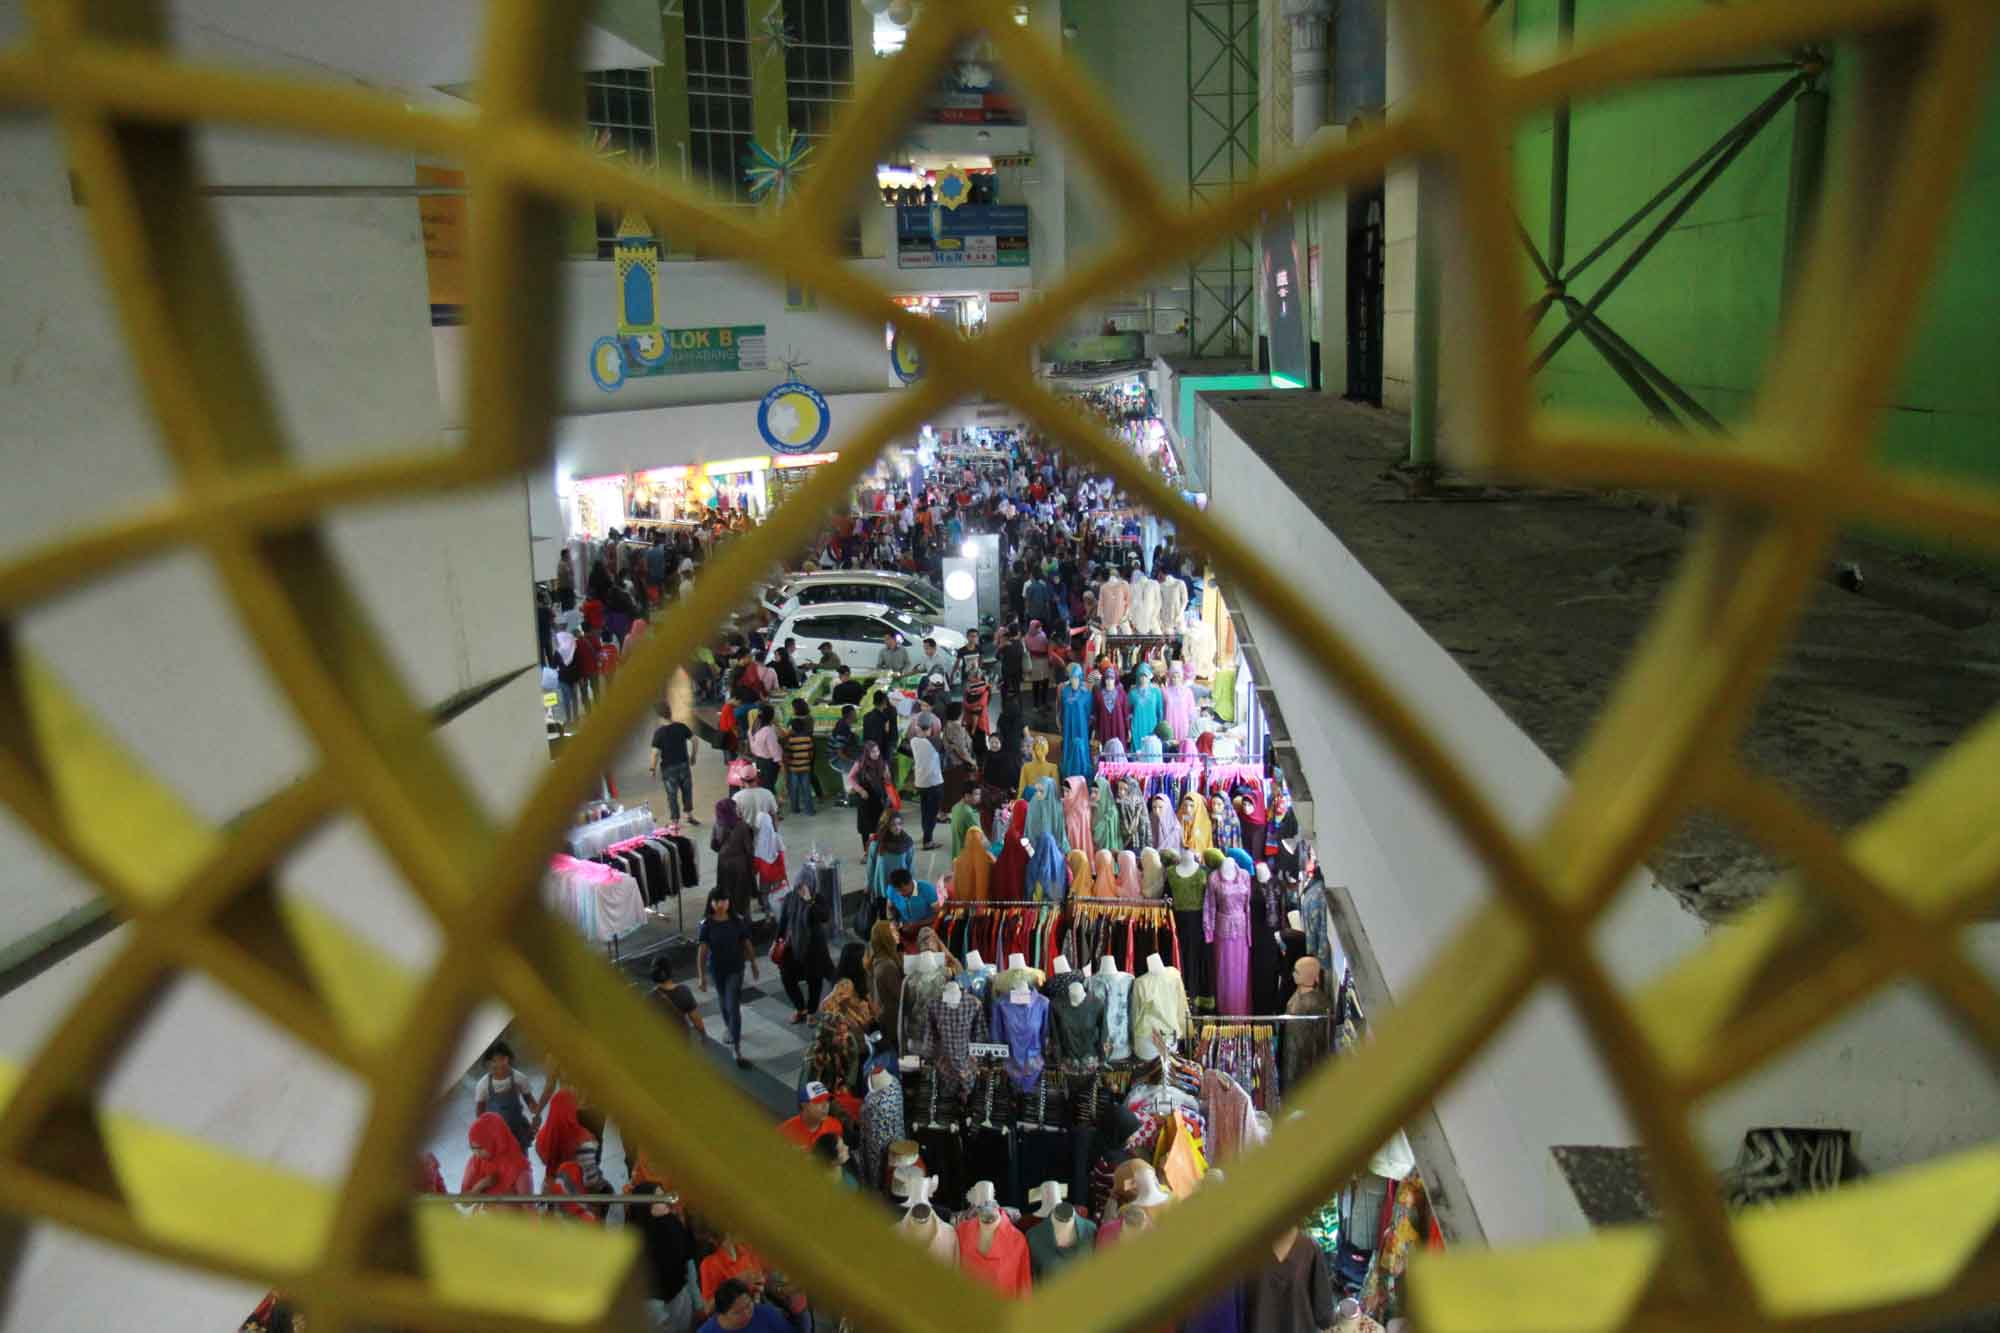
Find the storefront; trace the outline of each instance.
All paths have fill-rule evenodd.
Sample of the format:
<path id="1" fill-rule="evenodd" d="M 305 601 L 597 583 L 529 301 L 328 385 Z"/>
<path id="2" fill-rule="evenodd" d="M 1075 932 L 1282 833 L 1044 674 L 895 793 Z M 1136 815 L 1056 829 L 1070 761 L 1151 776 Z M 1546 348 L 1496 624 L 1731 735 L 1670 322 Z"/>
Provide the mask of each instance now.
<path id="1" fill-rule="evenodd" d="M 628 514 L 628 497 L 632 479 L 624 473 L 573 479 L 566 494 L 562 496 L 567 536 L 571 538 L 584 537 L 601 540 L 607 536 L 610 529 L 622 526 Z"/>
<path id="2" fill-rule="evenodd" d="M 766 481 L 768 505 L 775 510 L 809 481 L 816 467 L 837 458 L 838 454 L 822 453 L 801 455 L 776 455 L 771 459 Z"/>

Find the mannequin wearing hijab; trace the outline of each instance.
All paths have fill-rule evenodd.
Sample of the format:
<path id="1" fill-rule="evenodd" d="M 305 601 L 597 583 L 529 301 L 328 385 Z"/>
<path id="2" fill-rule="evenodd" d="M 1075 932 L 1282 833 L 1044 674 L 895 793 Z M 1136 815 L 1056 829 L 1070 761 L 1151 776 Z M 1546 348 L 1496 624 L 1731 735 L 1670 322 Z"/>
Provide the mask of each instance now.
<path id="1" fill-rule="evenodd" d="M 1099 686 L 1093 693 L 1092 735 L 1101 748 L 1114 739 L 1123 747 L 1131 730 L 1131 713 L 1126 694 L 1114 671 L 1107 667 L 1102 673 Z"/>
<path id="2" fill-rule="evenodd" d="M 1048 758 L 1049 741 L 1044 737 L 1037 735 L 1032 742 L 1032 760 L 1022 765 L 1019 792 L 1024 794 L 1037 785 L 1045 778 L 1054 781 L 1059 777 L 1059 770 Z"/>
<path id="3" fill-rule="evenodd" d="M 1037 843 L 1045 835 L 1054 838 L 1059 850 L 1066 853 L 1068 849 L 1068 832 L 1063 805 L 1058 797 L 1055 780 L 1051 778 L 1039 782 L 1028 792 L 1027 801 L 1028 814 L 1025 832 L 1030 843 Z"/>
<path id="4" fill-rule="evenodd" d="M 1178 748 L 1193 736 L 1198 710 L 1192 687 L 1187 684 L 1182 663 L 1176 662 L 1168 666 L 1167 683 L 1163 690 L 1163 717 L 1171 730 L 1174 746 Z M 1169 579 L 1170 583 L 1178 584 L 1179 580 Z"/>
<path id="5" fill-rule="evenodd" d="M 1225 851 L 1242 848 L 1242 830 L 1233 803 L 1220 793 L 1210 797 L 1208 804 L 1214 846 Z"/>
<path id="6" fill-rule="evenodd" d="M 1127 698 L 1130 718 L 1130 744 L 1139 750 L 1147 739 L 1157 739 L 1155 733 L 1162 720 L 1164 701 L 1162 691 L 1153 682 L 1153 669 L 1150 663 L 1141 663 L 1137 670 L 1137 682 Z"/>
<path id="7" fill-rule="evenodd" d="M 963 846 L 954 863 L 952 896 L 958 900 L 972 902 L 986 901 L 991 895 L 991 881 L 995 859 L 989 849 L 984 834 L 976 824 L 966 830 Z"/>
<path id="8" fill-rule="evenodd" d="M 1093 824 L 1089 790 L 1083 777 L 1068 777 L 1063 795 L 1063 810 L 1066 841 L 1069 848 L 1081 851 L 1087 860 L 1095 856 L 1096 846 L 1093 835 Z"/>
<path id="9" fill-rule="evenodd" d="M 1179 852 L 1184 846 L 1184 832 L 1168 797 L 1163 794 L 1154 796 L 1151 801 L 1151 822 L 1153 834 L 1152 845 L 1159 850 L 1163 858 L 1170 854 Z"/>
<path id="10" fill-rule="evenodd" d="M 989 894 L 992 899 L 1019 900 L 1026 897 L 1026 881 L 1029 853 L 1025 846 L 1027 806 L 1026 801 L 1015 801 L 1013 805 L 1006 830 L 1000 842 L 989 884 Z"/>
<path id="11" fill-rule="evenodd" d="M 1123 845 L 1130 850 L 1145 850 L 1154 847 L 1154 836 L 1145 800 L 1138 782 L 1135 778 L 1121 778 L 1117 784 L 1119 825 Z"/>
<path id="12" fill-rule="evenodd" d="M 1117 853 L 1115 877 L 1116 881 L 1116 897 L 1138 900 L 1142 895 L 1138 857 L 1132 852 L 1127 850 Z"/>
<path id="13" fill-rule="evenodd" d="M 1109 850 L 1101 849 L 1096 852 L 1094 863 L 1094 873 L 1091 892 L 1093 896 L 1103 898 L 1120 897 L 1116 855 Z"/>
<path id="14" fill-rule="evenodd" d="M 1155 848 L 1147 847 L 1140 854 L 1139 865 L 1141 896 L 1150 899 L 1164 898 L 1167 893 L 1164 864 L 1159 852 Z"/>
<path id="15" fill-rule="evenodd" d="M 1195 793 L 1190 791 L 1182 800 L 1178 815 L 1181 831 L 1181 845 L 1199 854 L 1210 850 L 1214 845 L 1207 804 Z"/>
<path id="16" fill-rule="evenodd" d="M 1124 847 L 1119 808 L 1109 779 L 1100 776 L 1096 779 L 1090 799 L 1092 844 L 1099 850 L 1117 851 Z"/>
<path id="17" fill-rule="evenodd" d="M 1063 777 L 1088 776 L 1092 770 L 1089 747 L 1091 728 L 1092 692 L 1086 682 L 1082 665 L 1071 662 L 1059 698 L 1059 711 L 1063 742 L 1060 768 Z"/>

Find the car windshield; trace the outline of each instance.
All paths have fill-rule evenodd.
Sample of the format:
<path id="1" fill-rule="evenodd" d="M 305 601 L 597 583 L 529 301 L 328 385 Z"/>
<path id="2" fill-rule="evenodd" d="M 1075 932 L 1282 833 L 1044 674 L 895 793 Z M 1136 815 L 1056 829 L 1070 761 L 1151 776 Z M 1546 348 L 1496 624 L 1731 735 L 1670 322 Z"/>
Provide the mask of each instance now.
<path id="1" fill-rule="evenodd" d="M 906 581 L 907 585 L 929 602 L 940 607 L 943 603 L 942 591 L 927 580 L 919 577 L 907 576 Z"/>
<path id="2" fill-rule="evenodd" d="M 895 626 L 899 632 L 907 638 L 919 640 L 929 634 L 932 627 L 927 623 L 899 610 L 889 609 L 883 613 L 883 618 Z"/>

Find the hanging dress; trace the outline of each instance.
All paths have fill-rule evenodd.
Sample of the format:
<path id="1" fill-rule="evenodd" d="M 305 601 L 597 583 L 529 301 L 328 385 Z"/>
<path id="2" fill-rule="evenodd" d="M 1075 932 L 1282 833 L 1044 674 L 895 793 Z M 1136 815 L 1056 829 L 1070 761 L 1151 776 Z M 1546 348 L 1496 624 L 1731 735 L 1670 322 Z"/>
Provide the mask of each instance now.
<path id="1" fill-rule="evenodd" d="M 1164 698 L 1159 688 L 1153 684 L 1153 670 L 1150 664 L 1142 663 L 1137 669 L 1137 682 L 1127 698 L 1130 717 L 1130 743 L 1136 752 L 1148 738 L 1156 738 L 1155 733 L 1163 718 Z"/>
<path id="2" fill-rule="evenodd" d="M 1209 877 L 1203 913 L 1204 934 L 1211 946 L 1217 1014 L 1225 1018 L 1252 1014 L 1249 966 L 1251 881 L 1234 862 L 1227 862 Z"/>
<path id="3" fill-rule="evenodd" d="M 1164 719 L 1171 729 L 1174 746 L 1178 748 L 1195 734 L 1198 707 L 1192 688 L 1186 683 L 1184 670 L 1177 661 L 1168 668 L 1167 683 L 1163 690 Z"/>
<path id="4" fill-rule="evenodd" d="M 1088 776 L 1092 770 L 1089 745 L 1091 737 L 1092 691 L 1079 677 L 1062 685 L 1060 693 L 1060 712 L 1062 737 L 1061 772 L 1063 777 Z"/>
<path id="5" fill-rule="evenodd" d="M 1093 692 L 1092 737 L 1101 747 L 1114 739 L 1123 747 L 1131 728 L 1131 714 L 1125 690 L 1114 679 L 1110 685 L 1101 685 Z"/>

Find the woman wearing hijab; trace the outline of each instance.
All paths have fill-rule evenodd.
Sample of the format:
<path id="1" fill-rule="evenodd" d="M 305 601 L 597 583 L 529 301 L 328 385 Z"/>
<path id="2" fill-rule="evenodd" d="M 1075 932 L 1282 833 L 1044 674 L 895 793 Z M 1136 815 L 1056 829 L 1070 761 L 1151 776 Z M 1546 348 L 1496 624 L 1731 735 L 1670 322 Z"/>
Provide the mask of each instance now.
<path id="1" fill-rule="evenodd" d="M 472 1152 L 462 1177 L 460 1194 L 465 1195 L 530 1195 L 534 1193 L 532 1170 L 524 1151 L 505 1121 L 496 1112 L 487 1112 L 474 1120 L 468 1132 L 468 1142 Z"/>
<path id="2" fill-rule="evenodd" d="M 794 1005 L 793 1024 L 803 1024 L 819 1004 L 822 986 L 833 969 L 829 940 L 833 906 L 817 895 L 814 872 L 809 867 L 800 877 L 784 907 L 779 936 L 784 948 L 779 970 L 786 994 Z"/>
<path id="3" fill-rule="evenodd" d="M 848 774 L 846 787 L 857 796 L 857 829 L 866 853 L 868 841 L 880 827 L 888 802 L 888 793 L 892 780 L 879 744 L 870 740 L 863 747 L 862 757 Z"/>
<path id="4" fill-rule="evenodd" d="M 1064 836 L 1062 840 L 1067 848 L 1082 851 L 1087 861 L 1092 858 L 1097 848 L 1093 838 L 1093 824 L 1088 785 L 1082 777 L 1071 777 L 1067 782 L 1062 798 Z"/>
<path id="5" fill-rule="evenodd" d="M 880 905 L 886 913 L 890 873 L 898 869 L 914 870 L 914 841 L 905 830 L 901 811 L 889 810 L 881 817 L 866 863 L 866 879 L 871 904 Z"/>
<path id="6" fill-rule="evenodd" d="M 568 1175 L 567 1192 L 589 1194 L 609 1192 L 609 1186 L 601 1170 L 601 1136 L 588 1125 L 579 1110 L 575 1090 L 564 1087 L 550 1096 L 544 1111 L 544 1119 L 534 1143 L 536 1153 L 543 1162 L 545 1182 L 554 1183 L 560 1171 Z M 596 1219 L 602 1215 L 585 1208 L 581 1215 Z"/>
<path id="7" fill-rule="evenodd" d="M 1039 714 L 1047 708 L 1049 700 L 1050 662 L 1050 640 L 1043 627 L 1043 622 L 1040 618 L 1031 620 L 1022 644 L 1026 654 L 1024 679 L 1032 688 L 1033 705 Z"/>
<path id="8" fill-rule="evenodd" d="M 753 854 L 759 897 L 765 900 L 768 915 L 768 893 L 771 889 L 783 887 L 787 881 L 787 871 L 782 837 L 777 833 L 772 816 L 767 812 L 759 810 L 755 816 Z"/>
<path id="9" fill-rule="evenodd" d="M 1142 1128 L 1137 1114 L 1115 1101 L 1107 1110 L 1100 1112 L 1090 1137 L 1076 1136 L 1081 1168 L 1074 1173 L 1072 1198 L 1087 1198 L 1093 1215 L 1102 1217 L 1113 1192 L 1114 1176 L 1118 1166 L 1136 1157 L 1130 1145 Z"/>
<path id="10" fill-rule="evenodd" d="M 757 894 L 756 833 L 751 824 L 744 822 L 731 799 L 718 801 L 715 811 L 716 824 L 710 840 L 717 852 L 717 864 L 715 890 L 729 896 L 732 914 L 739 920 L 748 922 L 750 904 Z"/>
<path id="11" fill-rule="evenodd" d="M 983 833 L 975 823 L 966 832 L 962 847 L 954 863 L 952 894 L 955 900 L 969 902 L 984 902 L 991 896 L 991 882 L 994 860 Z"/>
<path id="12" fill-rule="evenodd" d="M 903 972 L 899 933 L 893 923 L 883 919 L 872 926 L 862 965 L 868 979 L 869 997 L 875 1006 L 883 1036 L 892 1046 L 899 1043 L 898 1027 Z"/>
<path id="13" fill-rule="evenodd" d="M 867 1054 L 866 1034 L 876 1018 L 873 1005 L 859 995 L 852 984 L 844 980 L 838 983 L 819 1006 L 814 1018 L 814 1033 L 806 1055 L 807 1078 L 837 1092 L 857 1093 L 862 1066 Z"/>
<path id="14" fill-rule="evenodd" d="M 1238 784 L 1233 791 L 1233 804 L 1237 812 L 1242 834 L 1241 845 L 1257 862 L 1267 858 L 1267 819 L 1265 802 L 1259 784 Z"/>
<path id="15" fill-rule="evenodd" d="M 963 705 L 956 700 L 945 704 L 943 725 L 940 735 L 942 746 L 944 789 L 939 798 L 942 807 L 950 811 L 955 807 L 972 784 L 977 767 L 972 737 L 963 722 Z M 953 854 L 958 850 L 954 843 Z"/>

